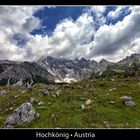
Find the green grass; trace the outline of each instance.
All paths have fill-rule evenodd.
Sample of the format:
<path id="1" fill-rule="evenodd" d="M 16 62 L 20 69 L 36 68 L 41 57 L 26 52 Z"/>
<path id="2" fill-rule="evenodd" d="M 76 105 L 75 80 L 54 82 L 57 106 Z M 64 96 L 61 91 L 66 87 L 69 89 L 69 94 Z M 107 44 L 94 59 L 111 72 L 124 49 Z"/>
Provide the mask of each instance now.
<path id="1" fill-rule="evenodd" d="M 29 124 L 22 126 L 18 126 L 16 127 L 35 128 L 57 128 L 55 127 L 64 128 L 105 128 L 107 127 L 106 123 L 108 123 L 111 128 L 140 128 L 140 86 L 138 85 L 138 81 L 134 78 L 129 78 L 117 79 L 116 77 L 115 82 L 108 78 L 104 79 L 99 79 L 95 81 L 92 79 L 84 80 L 80 82 L 76 83 L 69 84 L 69 87 L 66 87 L 66 85 L 55 85 L 50 94 L 54 94 L 57 89 L 60 89 L 62 94 L 56 98 L 50 95 L 46 97 L 40 96 L 41 91 L 46 90 L 46 86 L 39 84 L 37 86 L 33 87 L 32 91 L 19 87 L 11 87 L 1 86 L 0 89 L 5 89 L 7 92 L 7 94 L 3 96 L 0 96 L 0 127 L 3 128 L 6 118 L 11 115 L 14 109 L 18 108 L 24 101 L 30 101 L 30 98 L 33 97 L 45 103 L 46 108 L 38 108 L 37 104 L 33 104 L 35 110 L 40 113 L 40 117 L 36 119 Z M 133 108 L 125 105 L 121 103 L 120 97 L 125 95 L 133 97 L 136 104 Z M 92 103 L 90 107 L 88 107 L 84 110 L 81 109 L 81 105 L 84 104 L 87 99 L 91 99 Z M 117 89 L 113 91 L 108 90 L 115 87 Z M 114 101 L 114 104 L 110 104 L 110 101 Z M 7 110 L 11 107 L 13 107 L 13 110 L 9 110 Z M 18 98 L 13 97 L 18 94 Z M 81 87 L 78 86 L 81 85 Z"/>
<path id="2" fill-rule="evenodd" d="M 116 69 L 111 69 L 117 73 L 124 73 L 125 71 L 126 70 Z"/>

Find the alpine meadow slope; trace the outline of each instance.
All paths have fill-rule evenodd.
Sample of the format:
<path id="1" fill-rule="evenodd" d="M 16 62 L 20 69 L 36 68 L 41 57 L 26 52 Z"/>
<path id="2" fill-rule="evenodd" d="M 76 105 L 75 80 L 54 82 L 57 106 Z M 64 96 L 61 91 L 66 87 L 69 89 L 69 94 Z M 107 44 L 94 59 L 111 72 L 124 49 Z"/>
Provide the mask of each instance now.
<path id="1" fill-rule="evenodd" d="M 122 60 L 117 63 L 111 63 L 104 60 L 98 63 L 94 61 L 91 61 L 84 59 L 77 60 L 73 60 L 57 59 L 52 57 L 48 57 L 44 59 L 41 58 L 39 61 L 30 63 L 28 62 L 19 62 L 1 61 L 1 75 L 0 73 L 1 79 L 5 76 L 13 80 L 8 80 L 9 84 L 3 85 L 3 83 L 0 87 L 0 128 L 6 127 L 27 128 L 80 128 L 136 128 L 140 127 L 139 117 L 140 97 L 139 95 L 140 91 L 140 69 L 139 64 L 140 56 L 139 54 L 135 54 Z M 56 78 L 57 77 L 65 79 L 65 78 L 69 72 L 70 74 L 71 78 L 78 80 L 76 81 L 63 81 L 55 82 Z M 84 77 L 84 76 L 80 79 L 77 78 L 78 73 L 80 76 L 83 69 L 88 71 L 90 76 Z M 26 114 L 26 107 L 30 104 L 32 112 L 36 112 L 33 114 L 30 113 Z M 36 82 L 31 83 L 30 78 L 34 81 L 34 77 L 41 76 L 41 81 L 36 78 Z M 98 71 L 95 71 L 95 67 L 92 67 L 93 62 L 96 64 L 96 69 L 98 65 Z M 44 76 L 48 81 L 42 80 Z M 18 84 L 20 79 L 25 79 L 20 81 L 22 84 Z M 32 64 L 34 69 L 32 71 Z M 74 73 L 70 73 L 70 70 L 73 72 Z M 37 117 L 35 116 L 37 111 Z M 51 77 L 50 79 L 47 77 Z M 13 81 L 13 83 L 9 82 Z"/>

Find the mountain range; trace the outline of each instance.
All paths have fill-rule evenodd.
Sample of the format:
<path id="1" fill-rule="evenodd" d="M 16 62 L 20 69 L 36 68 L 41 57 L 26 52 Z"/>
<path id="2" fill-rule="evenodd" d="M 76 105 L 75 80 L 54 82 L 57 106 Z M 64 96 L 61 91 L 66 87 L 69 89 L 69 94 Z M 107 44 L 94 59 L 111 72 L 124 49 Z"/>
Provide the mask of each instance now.
<path id="1" fill-rule="evenodd" d="M 140 67 L 140 54 L 133 54 L 130 56 L 128 56 L 124 59 L 120 61 L 115 63 L 111 62 L 106 61 L 108 60 L 103 59 L 99 62 L 97 62 L 93 60 L 87 60 L 83 58 L 70 60 L 61 58 L 56 58 L 49 56 L 41 58 L 38 61 L 34 62 L 24 62 L 16 61 L 0 60 L 0 84 L 7 85 L 12 85 L 10 84 L 19 85 L 24 85 L 28 87 L 32 86 L 33 84 L 37 82 L 50 83 L 63 83 L 61 82 L 67 83 L 79 81 L 83 79 L 89 78 L 91 75 L 96 74 L 100 75 L 108 73 L 111 71 L 123 71 L 128 69 L 135 65 L 135 66 Z"/>

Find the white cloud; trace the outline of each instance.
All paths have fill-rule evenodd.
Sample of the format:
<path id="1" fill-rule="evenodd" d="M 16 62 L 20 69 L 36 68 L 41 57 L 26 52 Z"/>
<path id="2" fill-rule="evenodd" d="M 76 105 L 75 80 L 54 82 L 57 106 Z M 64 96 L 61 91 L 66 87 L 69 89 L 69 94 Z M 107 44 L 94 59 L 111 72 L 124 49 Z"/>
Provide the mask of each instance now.
<path id="1" fill-rule="evenodd" d="M 35 18 L 33 15 L 34 12 L 40 8 L 39 6 L 34 6 L 36 7 L 30 6 L 1 6 L 0 9 L 0 46 L 0 59 L 6 59 L 19 60 L 20 57 L 21 61 L 24 57 L 23 56 L 24 53 L 22 49 L 18 48 L 19 47 L 11 43 L 11 40 L 15 34 L 20 33 L 27 37 L 30 36 L 29 32 L 38 27 L 40 23 L 39 19 Z"/>
<path id="2" fill-rule="evenodd" d="M 131 55 L 133 51 L 132 51 L 134 47 L 131 45 L 134 39 L 138 39 L 140 34 L 140 25 L 139 27 L 140 19 L 140 7 L 135 7 L 131 13 L 131 14 L 127 16 L 123 19 L 124 20 L 119 22 L 114 25 L 105 25 L 101 26 L 99 30 L 95 33 L 95 39 L 93 43 L 94 44 L 93 46 L 92 55 L 95 55 L 96 57 L 100 56 L 104 57 L 109 60 L 116 61 L 117 61 L 123 58 L 131 53 Z M 139 49 L 136 49 L 135 52 L 140 53 Z M 124 54 L 125 52 L 125 56 Z M 110 59 L 111 58 L 113 59 Z"/>
<path id="3" fill-rule="evenodd" d="M 131 6 L 116 6 L 116 9 L 114 11 L 110 11 L 108 14 L 108 17 L 114 19 L 118 18 L 125 10 L 125 13 L 129 13 L 128 12 L 133 10 L 134 7 L 133 6 L 129 7 Z"/>
<path id="4" fill-rule="evenodd" d="M 99 13 L 104 13 L 106 9 L 106 6 L 91 6 L 91 8 L 90 9 L 95 12 L 97 13 L 101 12 Z"/>
<path id="5" fill-rule="evenodd" d="M 84 14 L 82 14 L 75 22 L 71 19 L 66 19 L 60 22 L 56 27 L 52 36 L 50 37 L 46 36 L 36 35 L 36 36 L 31 38 L 27 45 L 27 48 L 30 48 L 33 56 L 37 59 L 39 59 L 40 56 L 44 56 L 51 55 L 57 57 L 73 58 L 78 57 L 86 57 L 86 56 L 89 52 L 90 46 L 91 48 L 90 40 L 93 35 L 94 35 L 95 31 L 93 27 L 93 18 L 89 15 L 86 13 Z"/>
<path id="6" fill-rule="evenodd" d="M 134 6 L 129 8 L 132 12 L 128 15 L 121 21 L 118 22 L 114 25 L 105 25 L 106 19 L 103 14 L 107 8 L 104 6 L 94 6 L 92 7 L 84 13 L 75 21 L 71 19 L 65 19 L 57 24 L 52 36 L 42 35 L 36 35 L 34 36 L 30 34 L 31 31 L 39 27 L 41 21 L 33 16 L 33 14 L 39 7 L 24 6 L 20 7 L 16 6 L 17 7 L 1 7 L 0 10 L 0 59 L 23 60 L 30 60 L 28 61 L 36 60 L 43 56 L 51 55 L 51 56 L 68 58 L 70 59 L 83 57 L 89 59 L 94 59 L 98 61 L 104 58 L 110 61 L 117 61 L 133 53 L 140 53 L 140 25 L 140 6 Z M 17 46 L 10 41 L 15 34 L 19 34 L 19 37 L 29 40 L 25 47 L 22 48 Z M 124 7 L 120 6 L 112 13 L 109 13 L 108 17 L 109 16 L 113 18 L 119 16 L 121 11 L 125 9 Z M 98 23 L 99 28 L 96 32 L 94 25 Z M 92 13 L 95 13 L 96 17 L 92 16 Z"/>
<path id="7" fill-rule="evenodd" d="M 106 10 L 106 6 L 91 6 L 91 7 L 88 11 L 89 13 L 94 14 L 95 14 L 94 17 L 94 21 L 97 25 L 98 23 L 98 26 L 102 26 L 104 23 L 105 25 L 106 19 L 103 14 L 104 14 L 105 10 Z"/>
<path id="8" fill-rule="evenodd" d="M 111 10 L 108 14 L 108 18 L 109 17 L 113 19 L 120 17 L 119 16 L 123 11 L 126 7 L 127 6 L 119 6 L 117 7 L 116 5 L 116 10 L 112 11 Z"/>

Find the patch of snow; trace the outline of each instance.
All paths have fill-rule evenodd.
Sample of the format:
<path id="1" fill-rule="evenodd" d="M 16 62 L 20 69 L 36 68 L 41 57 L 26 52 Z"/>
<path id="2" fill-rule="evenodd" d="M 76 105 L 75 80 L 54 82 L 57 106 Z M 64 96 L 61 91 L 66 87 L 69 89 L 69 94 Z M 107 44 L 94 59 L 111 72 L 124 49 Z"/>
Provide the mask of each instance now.
<path id="1" fill-rule="evenodd" d="M 61 81 L 57 79 L 56 81 L 55 79 L 55 83 L 62 83 L 62 81 Z"/>
<path id="2" fill-rule="evenodd" d="M 65 83 L 63 82 L 68 83 L 76 82 L 79 81 L 74 78 L 70 77 L 70 76 L 69 72 L 66 76 L 67 77 L 61 80 L 57 80 L 59 79 L 55 80 L 56 83 Z"/>
<path id="3" fill-rule="evenodd" d="M 77 80 L 73 78 L 65 78 L 62 80 L 57 80 L 59 79 L 55 80 L 55 83 L 68 83 L 77 82 Z"/>
<path id="4" fill-rule="evenodd" d="M 77 80 L 73 78 L 69 78 L 67 77 L 63 80 L 68 83 L 77 82 Z"/>

